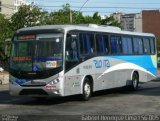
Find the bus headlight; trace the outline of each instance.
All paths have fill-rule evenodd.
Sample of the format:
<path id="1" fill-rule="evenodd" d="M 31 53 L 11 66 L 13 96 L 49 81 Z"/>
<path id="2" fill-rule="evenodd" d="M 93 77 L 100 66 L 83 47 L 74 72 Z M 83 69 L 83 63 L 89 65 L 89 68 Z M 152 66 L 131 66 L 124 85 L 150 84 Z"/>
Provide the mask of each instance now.
<path id="1" fill-rule="evenodd" d="M 55 79 L 47 84 L 45 87 L 47 90 L 57 90 L 57 88 L 56 84 L 60 82 L 61 81 L 57 78 L 58 79 Z M 56 94 L 56 93 L 55 92 L 55 94 Z"/>
<path id="2" fill-rule="evenodd" d="M 60 82 L 60 80 L 58 78 L 48 83 L 48 85 L 54 85 Z"/>

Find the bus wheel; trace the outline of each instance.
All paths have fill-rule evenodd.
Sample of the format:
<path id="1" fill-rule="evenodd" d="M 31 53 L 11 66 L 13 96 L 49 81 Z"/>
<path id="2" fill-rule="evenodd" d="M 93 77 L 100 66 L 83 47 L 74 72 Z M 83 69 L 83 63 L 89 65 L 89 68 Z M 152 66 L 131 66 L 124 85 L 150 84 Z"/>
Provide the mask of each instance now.
<path id="1" fill-rule="evenodd" d="M 138 88 L 139 83 L 139 79 L 138 74 L 134 72 L 132 78 L 132 82 L 131 89 L 133 90 L 137 90 Z"/>
<path id="2" fill-rule="evenodd" d="M 91 96 L 92 92 L 92 88 L 90 80 L 87 78 L 86 78 L 83 85 L 83 91 L 82 98 L 84 101 L 88 101 Z"/>

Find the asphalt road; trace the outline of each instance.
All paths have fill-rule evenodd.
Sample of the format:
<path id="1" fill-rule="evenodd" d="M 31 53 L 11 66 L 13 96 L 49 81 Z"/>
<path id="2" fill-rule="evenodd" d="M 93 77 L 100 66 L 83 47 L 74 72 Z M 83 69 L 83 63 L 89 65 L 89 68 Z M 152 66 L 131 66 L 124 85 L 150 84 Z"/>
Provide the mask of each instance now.
<path id="1" fill-rule="evenodd" d="M 128 91 L 124 89 L 126 88 L 121 88 L 96 92 L 90 100 L 86 102 L 80 101 L 80 100 L 79 96 L 73 96 L 61 98 L 55 98 L 44 100 L 39 101 L 31 98 L 29 97 L 11 97 L 9 94 L 7 85 L 0 86 L 0 120 L 5 121 L 6 117 L 7 118 L 11 119 L 9 121 L 14 119 L 14 121 L 28 121 L 30 118 L 30 121 L 34 120 L 45 121 L 67 121 L 74 120 L 74 121 L 78 119 L 81 120 L 91 120 L 85 116 L 92 115 L 152 115 L 150 114 L 160 115 L 160 81 L 156 80 L 144 84 L 140 86 L 138 91 Z M 98 117 L 92 117 L 91 119 L 93 120 L 92 118 L 100 118 Z M 99 120 L 101 119 L 96 119 Z"/>

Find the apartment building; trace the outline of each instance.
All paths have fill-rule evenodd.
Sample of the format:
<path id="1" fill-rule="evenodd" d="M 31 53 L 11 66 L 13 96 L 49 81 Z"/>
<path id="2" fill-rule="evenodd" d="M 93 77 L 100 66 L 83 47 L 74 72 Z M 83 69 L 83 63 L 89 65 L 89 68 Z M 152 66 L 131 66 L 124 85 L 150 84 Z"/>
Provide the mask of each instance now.
<path id="1" fill-rule="evenodd" d="M 18 11 L 18 8 L 22 5 L 26 4 L 26 1 L 24 0 L 0 0 L 0 13 L 4 14 L 6 17 L 6 18 L 10 18 L 14 13 Z"/>
<path id="2" fill-rule="evenodd" d="M 142 32 L 142 14 L 141 13 L 137 13 L 127 14 L 119 12 L 115 12 L 117 13 L 113 13 L 112 16 L 117 20 L 122 23 L 123 28 L 122 29 L 127 31 Z"/>

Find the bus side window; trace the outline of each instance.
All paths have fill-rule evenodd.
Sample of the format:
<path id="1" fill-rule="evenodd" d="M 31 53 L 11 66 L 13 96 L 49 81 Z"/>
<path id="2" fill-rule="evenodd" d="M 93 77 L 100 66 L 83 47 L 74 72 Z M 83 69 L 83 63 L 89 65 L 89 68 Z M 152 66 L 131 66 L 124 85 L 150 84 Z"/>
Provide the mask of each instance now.
<path id="1" fill-rule="evenodd" d="M 133 54 L 133 49 L 132 42 L 132 38 L 130 37 L 123 37 L 122 40 L 122 44 L 123 54 Z"/>
<path id="2" fill-rule="evenodd" d="M 108 44 L 108 36 L 106 35 L 102 35 L 98 34 L 100 35 L 96 35 L 96 39 L 97 51 L 98 54 L 104 54 L 109 52 L 108 47 L 109 49 Z"/>
<path id="3" fill-rule="evenodd" d="M 151 50 L 151 54 L 155 54 L 155 42 L 154 38 L 150 38 L 150 44 Z"/>
<path id="4" fill-rule="evenodd" d="M 144 53 L 146 54 L 150 54 L 150 47 L 149 38 L 144 38 L 144 42 L 143 40 L 144 46 Z"/>
<path id="5" fill-rule="evenodd" d="M 79 36 L 80 50 L 80 52 L 82 56 L 85 55 L 90 55 L 94 53 L 95 52 L 94 39 L 94 35 L 92 34 L 80 33 Z"/>
<path id="6" fill-rule="evenodd" d="M 135 38 L 133 39 L 134 49 L 134 53 L 137 54 L 143 54 L 143 47 L 142 42 L 142 38 Z"/>
<path id="7" fill-rule="evenodd" d="M 67 33 L 66 47 L 66 61 L 78 61 L 78 54 L 77 39 L 77 35 L 73 35 L 75 36 L 68 34 Z"/>
<path id="8" fill-rule="evenodd" d="M 111 53 L 114 54 L 121 54 L 122 52 L 122 44 L 121 37 L 119 36 L 111 35 L 110 39 L 111 45 Z"/>

